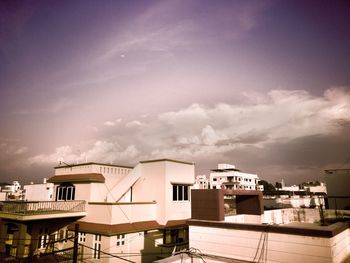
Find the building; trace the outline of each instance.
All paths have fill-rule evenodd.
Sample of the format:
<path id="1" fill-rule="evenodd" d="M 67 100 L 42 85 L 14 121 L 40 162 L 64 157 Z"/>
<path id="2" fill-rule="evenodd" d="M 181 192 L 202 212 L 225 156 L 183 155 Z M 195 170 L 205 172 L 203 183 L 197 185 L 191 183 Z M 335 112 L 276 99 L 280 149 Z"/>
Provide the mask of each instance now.
<path id="1" fill-rule="evenodd" d="M 349 189 L 350 181 L 350 169 L 330 169 L 325 171 L 325 179 L 327 187 L 328 199 L 328 204 L 330 209 L 343 210 L 350 210 L 350 193 Z"/>
<path id="2" fill-rule="evenodd" d="M 200 175 L 196 176 L 194 187 L 196 189 L 209 189 L 209 179 L 205 176 L 207 175 Z"/>
<path id="3" fill-rule="evenodd" d="M 257 187 L 259 179 L 257 175 L 255 174 L 244 173 L 237 169 L 236 169 L 234 165 L 228 164 L 218 164 L 218 168 L 211 170 L 210 177 L 210 189 L 231 189 L 236 190 L 240 189 L 249 190 L 264 190 L 260 187 Z"/>
<path id="4" fill-rule="evenodd" d="M 52 183 L 48 183 L 46 178 L 43 178 L 43 183 L 39 184 L 36 184 L 32 183 L 28 185 L 24 185 L 23 188 L 24 200 L 29 201 L 52 201 L 54 196 L 54 184 Z"/>
<path id="5" fill-rule="evenodd" d="M 262 193 L 258 191 L 215 189 L 207 190 L 192 190 L 192 218 L 188 221 L 189 227 L 189 250 L 177 252 L 171 257 L 157 261 L 159 263 L 182 262 L 205 262 L 209 263 L 230 262 L 240 263 L 247 262 L 263 262 L 272 263 L 283 262 L 287 263 L 297 262 L 326 263 L 330 262 L 339 263 L 349 259 L 350 253 L 350 229 L 348 223 L 339 222 L 325 226 L 319 225 L 320 217 L 318 209 L 281 209 L 264 212 L 262 204 Z M 232 214 L 229 207 L 236 207 L 236 212 Z"/>
<path id="6" fill-rule="evenodd" d="M 188 246 L 188 228 L 185 221 L 190 218 L 191 211 L 190 200 L 190 190 L 194 182 L 194 163 L 165 159 L 157 160 L 143 161 L 134 167 L 95 163 L 88 163 L 72 165 L 63 164 L 55 168 L 55 174 L 46 182 L 54 184 L 53 202 L 36 202 L 48 205 L 42 209 L 34 208 L 38 214 L 35 218 L 30 214 L 21 217 L 15 212 L 10 210 L 7 203 L 3 204 L 3 208 L 0 214 L 1 222 L 1 239 L 6 241 L 0 245 L 0 252 L 20 258 L 42 251 L 47 251 L 48 244 L 55 243 L 55 250 L 73 247 L 72 236 L 76 223 L 79 227 L 80 257 L 89 260 L 98 260 L 98 262 L 119 262 L 123 259 L 135 262 L 151 262 L 161 256 L 168 256 L 175 248 L 184 248 Z M 33 203 L 29 202 L 22 202 L 22 209 L 29 210 Z M 60 223 L 54 225 L 58 218 Z M 20 240 L 30 240 L 25 243 Z M 52 212 L 61 209 L 58 213 Z"/>
<path id="7" fill-rule="evenodd" d="M 23 191 L 22 191 L 20 183 L 17 181 L 13 181 L 12 184 L 3 184 L 0 189 L 2 194 L 0 196 L 1 199 L 0 200 L 23 200 Z"/>

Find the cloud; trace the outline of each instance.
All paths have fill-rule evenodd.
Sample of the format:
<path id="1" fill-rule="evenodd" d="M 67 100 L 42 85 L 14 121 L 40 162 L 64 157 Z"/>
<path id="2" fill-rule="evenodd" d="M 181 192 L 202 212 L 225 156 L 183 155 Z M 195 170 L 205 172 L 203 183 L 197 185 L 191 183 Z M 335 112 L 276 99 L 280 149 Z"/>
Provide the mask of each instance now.
<path id="1" fill-rule="evenodd" d="M 131 160 L 135 159 L 139 152 L 135 145 L 130 145 L 124 148 L 116 142 L 112 142 L 102 141 L 99 140 L 94 143 L 91 148 L 84 152 L 77 150 L 70 146 L 63 146 L 56 148 L 54 153 L 50 154 L 43 154 L 37 155 L 28 159 L 27 164 L 32 165 L 56 165 L 60 162 L 71 164 L 80 163 L 88 161 L 97 162 L 111 163 L 122 162 L 130 162 L 130 158 Z"/>
<path id="2" fill-rule="evenodd" d="M 175 49 L 192 49 L 198 46 L 216 41 L 231 40 L 239 38 L 259 25 L 263 13 L 271 5 L 267 2 L 251 2 L 237 3 L 233 2 L 223 5 L 204 5 L 199 1 L 161 1 L 150 6 L 137 16 L 134 19 L 123 31 L 119 32 L 114 39 L 110 39 L 96 61 L 101 62 L 119 58 L 129 52 L 141 51 L 152 52 L 165 53 L 172 54 Z M 208 19 L 207 13 L 210 13 L 210 19 Z"/>
<path id="3" fill-rule="evenodd" d="M 83 153 L 75 153 L 70 146 L 58 147 L 53 154 L 35 156 L 30 159 L 31 163 L 55 163 L 61 157 L 70 162 L 82 161 L 86 160 L 93 161 L 135 163 L 141 159 L 170 158 L 204 162 L 204 166 L 219 162 L 238 162 L 249 167 L 254 172 L 262 171 L 278 178 L 277 169 L 296 169 L 296 167 L 310 167 L 297 170 L 300 176 L 316 166 L 319 168 L 334 162 L 341 157 L 338 153 L 333 153 L 334 158 L 328 154 L 320 154 L 328 148 L 334 150 L 331 145 L 337 145 L 341 148 L 349 142 L 343 139 L 350 125 L 350 94 L 345 88 L 337 87 L 326 90 L 323 96 L 314 96 L 303 90 L 272 90 L 266 94 L 256 94 L 257 98 L 250 97 L 238 104 L 220 103 L 211 107 L 194 103 L 186 108 L 147 117 L 147 122 L 131 121 L 124 126 L 108 126 L 109 134 L 89 146 Z M 347 152 L 343 148 L 340 152 Z M 307 158 L 311 162 L 304 162 Z"/>
<path id="4" fill-rule="evenodd" d="M 106 126 L 114 126 L 117 124 L 113 121 L 105 121 L 104 124 Z"/>
<path id="5" fill-rule="evenodd" d="M 135 120 L 130 122 L 129 122 L 124 125 L 128 128 L 135 128 L 140 126 L 143 124 L 139 121 Z"/>
<path id="6" fill-rule="evenodd" d="M 5 156 L 14 156 L 21 155 L 27 152 L 28 151 L 28 147 L 18 145 L 16 141 L 10 140 L 0 139 L 0 157 L 1 155 L 4 159 Z"/>

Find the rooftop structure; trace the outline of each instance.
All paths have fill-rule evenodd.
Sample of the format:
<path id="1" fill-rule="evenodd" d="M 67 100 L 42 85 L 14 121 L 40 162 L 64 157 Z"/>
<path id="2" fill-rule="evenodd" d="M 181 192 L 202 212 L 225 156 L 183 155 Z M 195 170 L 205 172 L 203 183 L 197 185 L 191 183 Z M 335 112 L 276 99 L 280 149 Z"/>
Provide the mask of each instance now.
<path id="1" fill-rule="evenodd" d="M 171 257 L 157 261 L 158 263 L 179 262 L 206 262 L 210 263 L 227 262 L 304 262 L 342 262 L 350 256 L 350 229 L 347 223 L 340 222 L 325 226 L 319 225 L 320 215 L 318 209 L 283 209 L 264 211 L 262 207 L 262 193 L 258 191 L 213 190 L 192 190 L 192 218 L 188 221 L 189 227 L 189 245 L 191 249 L 176 253 Z M 230 211 L 232 207 L 236 208 L 235 212 Z"/>
<path id="2" fill-rule="evenodd" d="M 330 169 L 325 171 L 325 178 L 327 187 L 328 199 L 329 208 L 334 209 L 338 209 L 343 210 L 341 209 L 350 210 L 350 193 L 349 189 L 350 181 L 350 169 Z"/>

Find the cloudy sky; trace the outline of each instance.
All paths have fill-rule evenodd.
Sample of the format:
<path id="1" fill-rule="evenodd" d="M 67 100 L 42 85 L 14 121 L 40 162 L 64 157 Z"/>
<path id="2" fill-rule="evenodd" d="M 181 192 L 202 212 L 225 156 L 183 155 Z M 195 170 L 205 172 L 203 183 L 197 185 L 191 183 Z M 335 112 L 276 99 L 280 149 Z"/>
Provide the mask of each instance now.
<path id="1" fill-rule="evenodd" d="M 263 179 L 273 182 L 283 179 L 289 184 L 322 179 L 324 169 L 350 166 L 350 3 L 346 1 L 209 1 L 202 0 L 138 1 L 77 1 L 15 1 L 0 1 L 0 181 L 40 182 L 43 177 L 49 177 L 60 160 L 71 163 L 90 161 L 132 165 L 146 159 L 169 158 L 196 162 L 196 174 L 206 174 L 219 163 L 229 163 L 246 172 L 256 173 Z"/>

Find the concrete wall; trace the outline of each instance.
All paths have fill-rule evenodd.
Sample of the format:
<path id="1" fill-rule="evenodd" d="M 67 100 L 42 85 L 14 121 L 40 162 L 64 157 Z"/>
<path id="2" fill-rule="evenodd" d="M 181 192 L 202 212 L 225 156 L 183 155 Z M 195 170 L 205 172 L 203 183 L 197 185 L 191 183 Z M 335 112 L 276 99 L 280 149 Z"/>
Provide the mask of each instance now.
<path id="1" fill-rule="evenodd" d="M 162 231 L 158 230 L 153 230 L 149 231 L 145 231 L 125 234 L 124 240 L 124 244 L 117 246 L 117 235 L 113 236 L 101 236 L 101 251 L 108 253 L 109 255 L 101 253 L 101 257 L 97 262 L 108 263 L 118 263 L 123 261 L 116 257 L 112 257 L 110 254 L 115 254 L 113 255 L 119 256 L 137 263 L 147 263 L 152 262 L 157 259 L 160 254 L 164 254 L 164 256 L 169 256 L 172 249 L 162 247 L 163 242 L 163 238 Z M 86 238 L 84 245 L 89 246 L 84 248 L 84 254 L 83 258 L 88 261 L 97 261 L 97 259 L 93 259 L 93 250 L 87 247 L 93 248 L 95 235 L 87 233 Z"/>
<path id="2" fill-rule="evenodd" d="M 300 235 L 296 235 L 234 229 L 199 226 L 190 226 L 190 246 L 200 250 L 202 253 L 256 262 L 264 256 L 265 262 L 279 262 L 292 263 L 297 262 L 320 263 L 332 262 L 339 263 L 350 253 L 349 234 L 349 228 L 343 231 L 337 235 L 331 238 Z"/>
<path id="3" fill-rule="evenodd" d="M 191 188 L 194 183 L 195 179 L 194 166 L 193 164 L 185 164 L 173 162 L 166 162 L 166 178 L 164 187 L 165 193 L 165 204 L 164 202 L 165 210 L 165 216 L 163 219 L 163 223 L 166 223 L 166 221 L 171 220 L 186 219 L 191 217 Z M 179 201 L 173 201 L 173 184 L 183 184 L 188 185 L 189 188 L 188 192 L 189 200 Z"/>
<path id="4" fill-rule="evenodd" d="M 269 210 L 264 212 L 261 223 L 272 224 L 287 224 L 293 222 L 301 222 L 312 223 L 319 222 L 320 220 L 320 214 L 318 209 L 300 209 L 286 208 L 288 209 Z"/>
<path id="5" fill-rule="evenodd" d="M 54 189 L 54 184 L 50 183 L 45 183 L 43 184 L 38 184 L 24 185 L 25 195 L 25 200 L 30 201 L 51 201 L 55 200 Z"/>
<path id="6" fill-rule="evenodd" d="M 170 161 L 154 161 L 150 162 L 141 162 L 142 175 L 133 187 L 133 201 L 135 202 L 156 201 L 157 205 L 157 217 L 155 218 L 160 224 L 164 224 L 169 220 L 185 219 L 190 218 L 190 212 L 191 210 L 190 201 L 172 201 L 172 184 L 185 184 L 192 185 L 194 182 L 194 165 L 185 163 Z"/>
<path id="7" fill-rule="evenodd" d="M 131 203 L 127 204 L 107 203 L 101 203 L 99 204 L 87 204 L 87 216 L 83 217 L 80 221 L 97 223 L 100 224 L 120 224 L 134 222 L 146 221 L 150 221 L 155 220 L 156 214 L 156 203 L 141 204 L 137 204 Z"/>

